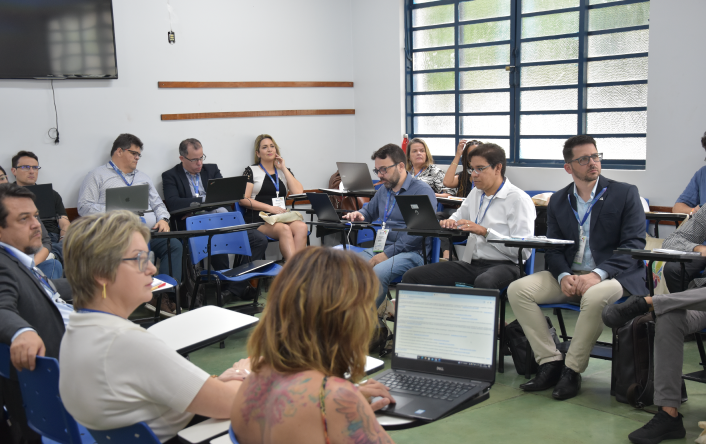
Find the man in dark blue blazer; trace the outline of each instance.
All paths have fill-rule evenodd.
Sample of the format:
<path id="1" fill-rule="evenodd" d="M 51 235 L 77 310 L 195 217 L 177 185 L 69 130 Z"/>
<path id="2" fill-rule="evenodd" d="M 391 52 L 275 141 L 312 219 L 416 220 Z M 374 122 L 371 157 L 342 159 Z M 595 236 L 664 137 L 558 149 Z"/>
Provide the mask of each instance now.
<path id="1" fill-rule="evenodd" d="M 207 192 L 208 180 L 223 177 L 216 164 L 204 164 L 205 157 L 202 145 L 197 139 L 190 138 L 180 142 L 179 151 L 181 163 L 162 173 L 164 201 L 169 211 L 173 211 L 189 207 L 192 202 L 200 203 L 204 201 Z M 247 230 L 248 239 L 250 244 L 252 260 L 264 259 L 268 243 L 267 236 L 256 230 Z M 228 255 L 213 255 L 212 260 L 213 269 L 220 270 L 230 268 L 228 259 Z M 182 217 L 177 217 L 177 227 L 180 231 L 185 229 L 185 223 Z M 219 208 L 217 212 L 228 212 L 226 208 Z"/>
<path id="2" fill-rule="evenodd" d="M 648 295 L 644 263 L 629 256 L 614 254 L 617 248 L 643 249 L 645 245 L 645 217 L 638 190 L 634 185 L 614 181 L 600 175 L 602 154 L 597 151 L 595 140 L 591 136 L 579 135 L 566 140 L 563 151 L 565 171 L 572 175 L 574 182 L 551 196 L 547 214 L 547 238 L 571 240 L 574 244 L 546 251 L 545 258 L 548 270 L 536 273 L 514 282 L 508 289 L 508 297 L 514 312 L 534 351 L 539 367 L 536 378 L 520 386 L 524 391 L 540 391 L 556 386 L 552 394 L 555 399 L 566 399 L 576 396 L 580 390 L 581 374 L 586 369 L 591 351 L 603 329 L 601 314 L 603 307 L 616 301 L 625 294 Z M 550 336 L 545 318 L 537 304 L 551 304 L 574 303 L 581 307 L 574 334 L 565 360 Z"/>

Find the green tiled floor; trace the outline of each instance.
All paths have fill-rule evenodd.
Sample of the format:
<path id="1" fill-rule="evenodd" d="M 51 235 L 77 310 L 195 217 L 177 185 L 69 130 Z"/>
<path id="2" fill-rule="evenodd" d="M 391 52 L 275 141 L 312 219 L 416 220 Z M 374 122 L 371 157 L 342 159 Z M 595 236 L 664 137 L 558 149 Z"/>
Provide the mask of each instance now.
<path id="1" fill-rule="evenodd" d="M 551 392 L 525 393 L 517 387 L 527 380 L 516 373 L 510 357 L 505 357 L 505 374 L 498 374 L 489 399 L 473 407 L 436 422 L 411 429 L 389 432 L 396 443 L 443 443 L 447 444 L 477 442 L 482 443 L 598 443 L 602 444 L 628 443 L 627 435 L 647 422 L 652 415 L 618 402 L 609 394 L 610 380 L 610 362 L 592 359 L 584 375 L 581 393 L 576 398 L 566 401 L 557 401 L 551 398 Z M 239 359 L 246 357 L 246 343 L 250 330 L 228 337 L 225 350 L 215 345 L 194 353 L 190 357 L 195 364 L 210 373 L 219 373 Z M 682 440 L 667 441 L 671 443 L 691 443 L 701 432 L 697 425 L 698 421 L 706 419 L 706 385 L 687 381 L 689 401 L 681 407 L 688 436 Z M 684 372 L 691 372 L 700 368 L 697 348 L 695 342 L 687 342 L 685 346 Z M 568 333 L 572 334 L 577 314 L 572 312 L 564 312 Z M 611 333 L 606 327 L 600 340 L 610 342 Z M 514 317 L 508 305 L 507 321 L 511 321 Z M 546 313 L 558 328 L 555 318 L 548 309 Z M 388 357 L 385 368 L 390 368 Z"/>

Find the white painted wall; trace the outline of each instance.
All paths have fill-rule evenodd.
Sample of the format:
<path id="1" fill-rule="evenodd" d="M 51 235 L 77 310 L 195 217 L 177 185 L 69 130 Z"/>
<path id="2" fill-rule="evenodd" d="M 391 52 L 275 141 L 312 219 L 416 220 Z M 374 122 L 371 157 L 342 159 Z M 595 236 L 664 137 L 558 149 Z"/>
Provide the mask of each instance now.
<path id="1" fill-rule="evenodd" d="M 114 10 L 119 76 L 118 80 L 71 80 L 55 81 L 61 141 L 56 147 L 46 131 L 55 125 L 49 81 L 25 80 L 0 80 L 0 164 L 9 171 L 11 156 L 21 149 L 33 150 L 41 159 L 40 183 L 52 182 L 68 207 L 76 207 L 79 186 L 86 172 L 109 159 L 110 145 L 120 132 L 130 132 L 141 138 L 146 146 L 138 168 L 150 175 L 161 191 L 161 173 L 178 162 L 178 143 L 185 138 L 194 137 L 202 141 L 209 161 L 217 163 L 225 176 L 242 174 L 244 167 L 252 163 L 254 138 L 260 133 L 269 133 L 275 137 L 289 166 L 307 189 L 324 186 L 335 169 L 335 160 L 355 160 L 355 116 L 320 116 L 198 120 L 188 121 L 159 121 L 162 113 L 299 109 L 355 108 L 353 88 L 282 88 L 223 90 L 157 89 L 157 81 L 354 81 L 351 0 L 206 0 L 202 1 L 170 0 L 179 20 L 174 26 L 176 45 L 168 45 L 166 1 L 115 0 Z"/>

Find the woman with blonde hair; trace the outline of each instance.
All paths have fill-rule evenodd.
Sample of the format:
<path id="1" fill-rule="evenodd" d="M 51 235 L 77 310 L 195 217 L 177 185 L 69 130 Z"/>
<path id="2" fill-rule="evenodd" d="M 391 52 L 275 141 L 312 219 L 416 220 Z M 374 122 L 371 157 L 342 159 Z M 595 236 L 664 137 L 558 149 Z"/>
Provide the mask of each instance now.
<path id="1" fill-rule="evenodd" d="M 434 191 L 437 197 L 456 196 L 456 189 L 444 185 L 444 180 L 445 172 L 434 163 L 433 157 L 425 141 L 420 138 L 414 138 L 409 142 L 407 150 L 407 168 L 412 176 L 427 183 Z"/>
<path id="2" fill-rule="evenodd" d="M 126 319 L 136 308 L 152 299 L 152 275 L 157 271 L 152 262 L 154 255 L 148 248 L 150 230 L 132 213 L 125 210 L 84 216 L 71 224 L 64 240 L 64 252 L 67 278 L 73 290 L 73 301 L 75 312 L 71 314 L 60 347 L 60 374 L 59 389 L 64 405 L 74 418 L 89 429 L 106 430 L 123 427 L 144 421 L 162 442 L 177 442 L 176 434 L 199 415 L 217 418 L 227 418 L 242 380 L 241 371 L 249 364 L 245 359 L 219 376 L 211 376 L 184 358 L 147 330 Z"/>
<path id="3" fill-rule="evenodd" d="M 286 212 L 285 202 L 289 190 L 294 194 L 299 194 L 303 192 L 303 187 L 285 164 L 285 160 L 281 157 L 279 147 L 271 136 L 267 134 L 261 134 L 256 138 L 254 146 L 255 163 L 245 168 L 243 175 L 249 178 L 244 197 L 239 203 L 244 209 L 244 218 L 246 223 L 263 222 L 259 215 L 260 211 L 275 214 Z M 279 240 L 280 251 L 286 261 L 297 252 L 306 247 L 308 229 L 303 221 L 298 220 L 287 223 L 278 222 L 273 225 L 264 224 L 257 229 L 271 238 Z"/>
<path id="4" fill-rule="evenodd" d="M 240 444 L 280 442 L 308 444 L 373 442 L 388 443 L 392 441 L 376 420 L 373 411 L 394 402 L 385 386 L 372 380 L 357 387 L 353 384 L 363 377 L 367 351 L 375 323 L 374 302 L 378 292 L 378 279 L 367 263 L 353 253 L 321 247 L 310 247 L 299 253 L 283 269 L 273 282 L 264 313 L 248 343 L 248 354 L 253 358 L 252 373 L 245 381 L 236 398 L 231 415 L 233 429 Z M 371 405 L 368 397 L 383 397 Z M 350 382 L 343 378 L 346 373 L 350 373 Z"/>

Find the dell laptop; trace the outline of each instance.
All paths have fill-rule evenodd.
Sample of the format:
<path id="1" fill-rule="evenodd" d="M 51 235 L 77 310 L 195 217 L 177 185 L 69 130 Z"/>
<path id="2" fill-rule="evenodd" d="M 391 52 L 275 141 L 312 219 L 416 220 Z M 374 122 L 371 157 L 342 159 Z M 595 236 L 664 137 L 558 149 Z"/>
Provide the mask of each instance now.
<path id="1" fill-rule="evenodd" d="M 128 210 L 140 214 L 149 211 L 149 184 L 143 184 L 124 187 L 106 189 L 106 211 L 121 210 Z"/>
<path id="2" fill-rule="evenodd" d="M 432 421 L 487 399 L 491 387 L 495 381 L 499 291 L 495 290 L 464 287 L 448 287 L 406 284 L 398 284 L 395 309 L 394 340 L 391 369 L 374 378 L 388 387 L 396 402 L 385 407 L 380 411 L 388 415 Z"/>
<path id="3" fill-rule="evenodd" d="M 224 202 L 230 202 L 243 199 L 247 184 L 247 177 L 243 176 L 235 176 L 237 177 L 221 178 L 208 180 L 208 189 L 206 193 L 206 198 L 204 204 L 214 204 Z"/>
<path id="4" fill-rule="evenodd" d="M 54 201 L 52 184 L 39 184 L 24 187 L 36 195 L 35 203 L 40 215 L 40 219 L 45 220 L 52 219 L 56 220 L 57 216 Z"/>
<path id="5" fill-rule="evenodd" d="M 395 198 L 406 225 L 409 230 L 427 230 L 436 231 L 441 233 L 458 232 L 458 235 L 467 236 L 469 233 L 459 230 L 442 228 L 437 218 L 435 210 L 428 196 L 426 195 L 397 195 Z"/>

